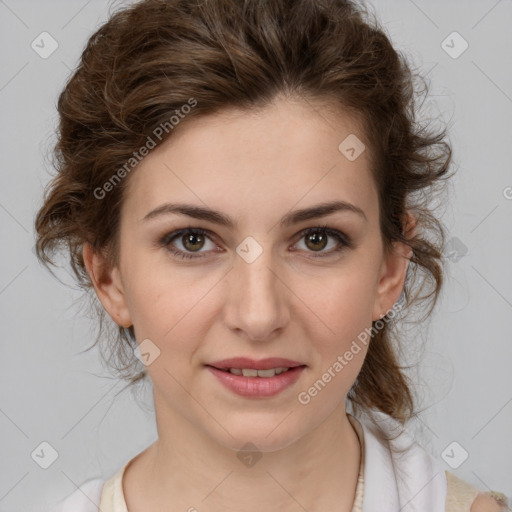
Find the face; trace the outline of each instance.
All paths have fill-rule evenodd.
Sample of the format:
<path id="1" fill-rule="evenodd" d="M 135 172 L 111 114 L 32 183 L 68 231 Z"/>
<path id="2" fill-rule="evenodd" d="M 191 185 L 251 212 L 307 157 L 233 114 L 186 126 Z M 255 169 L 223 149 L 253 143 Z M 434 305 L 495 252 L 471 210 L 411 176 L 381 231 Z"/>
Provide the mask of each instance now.
<path id="1" fill-rule="evenodd" d="M 221 445 L 238 449 L 250 440 L 263 451 L 275 451 L 307 435 L 346 402 L 345 397 L 361 369 L 368 346 L 359 342 L 360 350 L 337 371 L 336 361 L 352 348 L 354 340 L 394 304 L 402 290 L 407 264 L 402 250 L 385 257 L 379 226 L 378 195 L 369 169 L 368 149 L 351 161 L 337 148 L 350 133 L 366 140 L 357 123 L 341 113 L 335 117 L 319 107 L 312 110 L 311 104 L 281 99 L 259 112 L 228 111 L 184 123 L 165 143 L 151 152 L 131 174 L 121 210 L 119 267 L 111 269 L 108 280 L 94 282 L 99 297 L 114 320 L 121 325 L 133 325 L 139 345 L 145 339 L 149 374 L 154 386 L 157 421 L 188 424 Z M 225 384 L 231 374 L 207 366 L 235 356 L 260 361 L 267 358 L 286 358 L 301 366 L 292 371 L 293 377 L 250 377 L 233 375 L 237 392 Z M 318 392 L 307 392 L 331 368 L 331 378 Z M 84 250 L 91 276 L 100 257 Z M 322 212 L 312 210 L 329 202 L 339 206 Z"/>

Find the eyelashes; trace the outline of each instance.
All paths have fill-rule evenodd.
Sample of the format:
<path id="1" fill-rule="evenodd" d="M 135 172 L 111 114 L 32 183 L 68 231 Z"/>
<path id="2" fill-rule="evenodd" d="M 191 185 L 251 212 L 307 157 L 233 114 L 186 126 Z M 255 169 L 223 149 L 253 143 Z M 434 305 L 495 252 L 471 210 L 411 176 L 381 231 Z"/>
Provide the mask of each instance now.
<path id="1" fill-rule="evenodd" d="M 209 232 L 200 228 L 194 228 L 190 227 L 167 234 L 161 239 L 159 245 L 169 250 L 173 254 L 183 259 L 197 259 L 205 257 L 203 253 L 199 253 L 192 251 L 188 252 L 175 248 L 172 244 L 173 241 L 178 238 L 187 235 L 194 235 L 210 239 Z M 183 244 L 182 240 L 179 241 Z"/>
<path id="2" fill-rule="evenodd" d="M 201 228 L 190 227 L 179 230 L 166 234 L 159 240 L 158 245 L 166 249 L 176 257 L 189 260 L 204 258 L 212 251 L 187 251 L 183 243 L 183 237 L 187 235 L 208 240 L 213 244 L 212 250 L 218 253 L 218 249 L 213 240 L 210 232 Z M 353 247 L 351 239 L 346 235 L 338 230 L 325 225 L 307 228 L 298 233 L 299 238 L 295 245 L 306 237 L 319 234 L 322 236 L 321 240 L 327 239 L 327 246 L 330 238 L 338 242 L 335 248 L 325 252 L 323 246 L 321 251 L 310 250 L 306 247 L 305 252 L 311 253 L 311 258 L 324 258 L 338 254 L 343 251 Z M 185 250 L 176 248 L 172 243 L 177 239 Z"/>

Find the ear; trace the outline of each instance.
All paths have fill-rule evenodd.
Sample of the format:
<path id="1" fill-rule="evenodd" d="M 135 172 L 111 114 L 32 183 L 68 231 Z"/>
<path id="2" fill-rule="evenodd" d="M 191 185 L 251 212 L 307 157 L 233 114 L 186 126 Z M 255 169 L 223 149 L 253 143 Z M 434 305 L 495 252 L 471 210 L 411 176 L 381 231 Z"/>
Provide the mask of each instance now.
<path id="1" fill-rule="evenodd" d="M 399 298 L 404 288 L 407 271 L 413 251 L 409 245 L 401 242 L 394 242 L 392 249 L 385 259 L 382 264 L 377 287 L 372 317 L 372 321 L 376 321 L 382 318 L 393 306 Z M 414 217 L 408 213 L 405 229 L 405 234 L 408 239 L 412 237 L 416 230 L 416 223 Z"/>
<path id="2" fill-rule="evenodd" d="M 127 306 L 124 289 L 119 270 L 117 267 L 111 265 L 103 255 L 96 252 L 88 242 L 83 243 L 83 259 L 96 293 L 103 306 L 112 319 L 119 325 L 123 327 L 129 327 L 133 324 Z"/>

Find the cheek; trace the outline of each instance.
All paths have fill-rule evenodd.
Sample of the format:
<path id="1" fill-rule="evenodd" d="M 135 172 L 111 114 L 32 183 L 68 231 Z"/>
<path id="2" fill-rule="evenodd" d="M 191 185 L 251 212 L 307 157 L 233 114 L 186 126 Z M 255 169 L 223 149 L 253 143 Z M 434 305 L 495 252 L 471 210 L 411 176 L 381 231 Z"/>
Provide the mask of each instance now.
<path id="1" fill-rule="evenodd" d="M 314 277 L 298 277 L 294 289 L 303 302 L 306 309 L 310 311 L 310 316 L 313 322 L 318 325 L 317 334 L 326 339 L 330 337 L 340 342 L 356 335 L 362 329 L 371 324 L 376 290 L 375 285 L 374 270 L 369 266 L 347 267 L 345 269 L 318 274 Z"/>
<path id="2" fill-rule="evenodd" d="M 322 398 L 317 403 L 317 407 L 329 408 L 331 404 L 347 393 L 352 386 L 364 362 L 370 340 L 369 332 L 371 328 L 375 290 L 376 271 L 371 262 L 364 264 L 364 259 L 360 258 L 357 265 L 348 265 L 343 269 L 323 275 L 318 274 L 315 279 L 310 278 L 297 280 L 297 296 L 307 298 L 303 311 L 303 329 L 313 348 L 314 362 L 308 385 L 313 385 L 319 378 Z"/>
<path id="3" fill-rule="evenodd" d="M 182 310 L 186 307 L 186 293 L 185 297 L 182 290 L 187 289 L 180 281 L 180 276 L 179 272 L 170 273 L 170 269 L 155 264 L 147 254 L 139 253 L 127 244 L 123 264 L 124 286 L 127 305 L 140 342 L 143 338 L 156 338 L 161 339 L 178 321 L 180 317 L 184 314 Z"/>
<path id="4" fill-rule="evenodd" d="M 201 274 L 184 269 L 165 261 L 160 255 L 153 260 L 147 255 L 133 255 L 125 261 L 127 303 L 139 342 L 147 337 L 163 348 L 171 345 L 180 352 L 180 344 L 191 350 L 190 338 L 196 336 L 205 323 L 198 320 L 208 317 L 210 296 L 219 278 L 214 272 L 206 270 Z"/>

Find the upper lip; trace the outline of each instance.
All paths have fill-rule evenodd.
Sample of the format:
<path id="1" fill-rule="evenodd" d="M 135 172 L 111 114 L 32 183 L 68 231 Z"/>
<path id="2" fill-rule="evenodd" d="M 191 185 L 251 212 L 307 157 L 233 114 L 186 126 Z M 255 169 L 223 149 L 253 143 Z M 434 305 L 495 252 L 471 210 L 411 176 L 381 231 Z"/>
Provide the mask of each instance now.
<path id="1" fill-rule="evenodd" d="M 232 368 L 245 369 L 252 369 L 263 370 L 283 367 L 288 368 L 304 366 L 304 364 L 293 360 L 282 358 L 268 358 L 257 360 L 245 357 L 237 357 L 233 358 L 225 359 L 206 364 L 208 366 L 212 366 L 219 369 L 228 369 Z"/>

